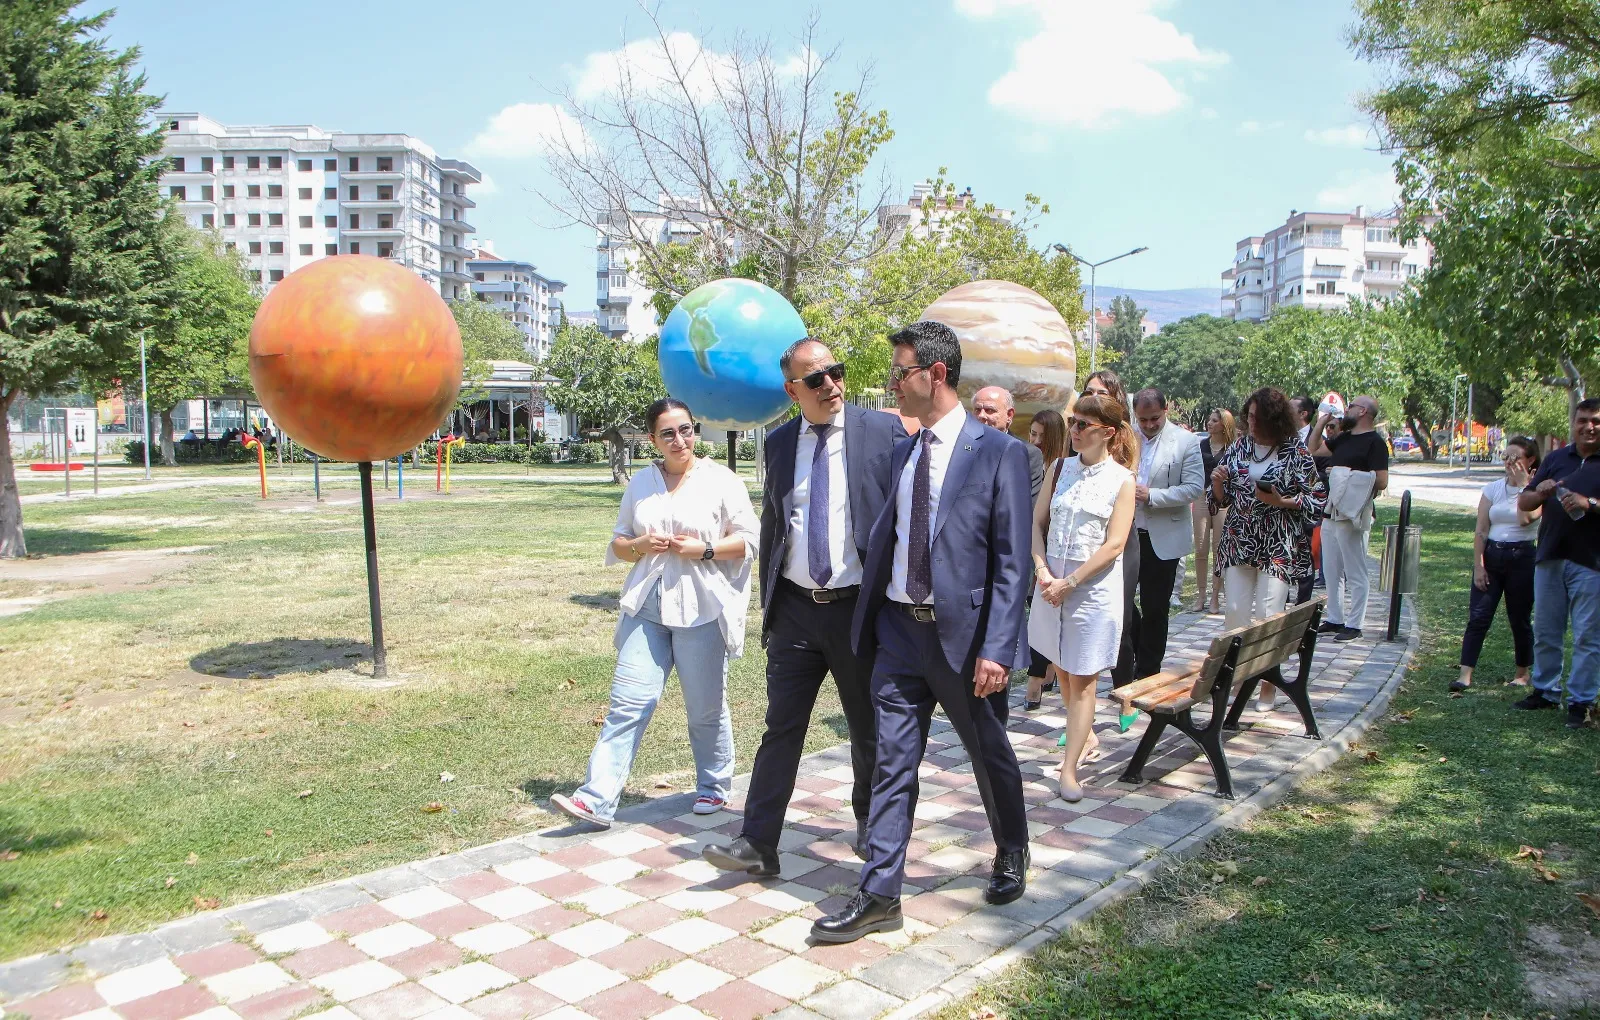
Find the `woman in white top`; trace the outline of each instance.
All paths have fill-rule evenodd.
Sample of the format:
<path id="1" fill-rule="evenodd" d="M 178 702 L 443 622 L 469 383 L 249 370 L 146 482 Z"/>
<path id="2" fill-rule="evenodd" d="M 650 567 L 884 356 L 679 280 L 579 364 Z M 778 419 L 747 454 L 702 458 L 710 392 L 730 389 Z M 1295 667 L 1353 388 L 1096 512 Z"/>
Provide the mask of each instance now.
<path id="1" fill-rule="evenodd" d="M 624 493 L 605 563 L 632 562 L 621 597 L 621 614 L 614 641 L 618 655 L 608 713 L 590 760 L 586 784 L 572 795 L 554 794 L 551 804 L 576 819 L 606 827 L 610 825 L 644 731 L 662 693 L 668 674 L 676 667 L 689 719 L 689 735 L 697 769 L 698 797 L 692 808 L 696 814 L 711 814 L 724 808 L 734 773 L 732 726 L 724 692 L 728 659 L 742 655 L 753 563 L 758 547 L 758 522 L 743 480 L 723 465 L 694 455 L 695 431 L 689 408 L 680 401 L 668 398 L 654 402 L 645 414 L 652 441 L 663 457 L 632 477 Z"/>
<path id="2" fill-rule="evenodd" d="M 1474 543 L 1475 553 L 1469 617 L 1462 643 L 1459 678 L 1451 682 L 1451 691 L 1463 691 L 1470 686 L 1482 646 L 1503 593 L 1514 647 L 1515 677 L 1510 683 L 1527 685 L 1533 661 L 1533 613 L 1536 539 L 1542 510 L 1524 511 L 1517 508 L 1518 497 L 1540 464 L 1536 441 L 1526 437 L 1513 437 L 1507 441 L 1504 454 L 1504 477 L 1483 487 L 1478 507 Z"/>
<path id="3" fill-rule="evenodd" d="M 1133 466 L 1138 460 L 1138 447 L 1125 404 L 1109 396 L 1087 394 L 1079 398 L 1068 420 L 1075 455 L 1066 461 L 1052 490 L 1042 490 L 1036 505 L 1033 550 L 1039 595 L 1029 619 L 1029 641 L 1064 674 L 1063 695 L 1067 710 L 1066 741 L 1059 778 L 1059 796 L 1071 803 L 1082 798 L 1076 771 L 1092 728 L 1098 675 L 1116 664 L 1122 632 L 1124 592 L 1121 558 L 1134 512 Z"/>

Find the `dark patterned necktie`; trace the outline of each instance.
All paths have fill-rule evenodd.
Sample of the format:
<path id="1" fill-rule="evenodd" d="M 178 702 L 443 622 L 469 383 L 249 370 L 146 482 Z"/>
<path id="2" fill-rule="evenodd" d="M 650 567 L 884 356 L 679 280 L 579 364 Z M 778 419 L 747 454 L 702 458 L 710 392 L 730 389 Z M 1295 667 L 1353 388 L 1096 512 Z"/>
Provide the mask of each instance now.
<path id="1" fill-rule="evenodd" d="M 907 566 L 906 593 L 915 605 L 927 602 L 932 590 L 930 554 L 931 452 L 934 437 L 931 430 L 923 429 L 920 436 L 920 452 L 914 472 Z"/>
<path id="2" fill-rule="evenodd" d="M 830 479 L 826 442 L 831 423 L 811 424 L 811 429 L 817 435 L 810 473 L 807 521 L 808 543 L 808 568 L 812 579 L 817 586 L 826 587 L 832 575 L 829 535 L 830 516 L 829 509 Z"/>

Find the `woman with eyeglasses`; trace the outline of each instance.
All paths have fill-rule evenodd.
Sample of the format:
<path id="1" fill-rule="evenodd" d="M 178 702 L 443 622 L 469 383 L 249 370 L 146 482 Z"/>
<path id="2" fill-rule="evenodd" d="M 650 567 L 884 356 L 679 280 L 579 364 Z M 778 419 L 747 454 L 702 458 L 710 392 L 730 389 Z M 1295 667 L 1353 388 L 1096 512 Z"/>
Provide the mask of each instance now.
<path id="1" fill-rule="evenodd" d="M 1076 454 L 1066 461 L 1052 488 L 1041 492 L 1034 511 L 1033 554 L 1039 598 L 1029 620 L 1029 641 L 1064 675 L 1063 696 L 1067 711 L 1066 738 L 1058 785 L 1059 796 L 1068 803 L 1082 800 L 1077 767 L 1092 733 L 1097 677 L 1117 661 L 1122 626 L 1124 577 L 1120 565 L 1134 513 L 1134 474 L 1139 448 L 1124 402 L 1107 395 L 1087 394 L 1079 398 L 1067 420 Z"/>
<path id="2" fill-rule="evenodd" d="M 1046 409 L 1034 415 L 1029 428 L 1029 442 L 1040 450 L 1045 468 L 1045 477 L 1051 479 L 1052 488 L 1059 476 L 1067 453 L 1067 430 L 1065 420 L 1059 411 Z M 1025 711 L 1035 711 L 1041 706 L 1044 691 L 1055 688 L 1058 682 L 1053 668 L 1046 657 L 1036 650 L 1030 649 L 1027 692 L 1025 699 Z"/>
<path id="3" fill-rule="evenodd" d="M 1122 560 L 1124 577 L 1123 586 L 1124 611 L 1118 658 L 1111 674 L 1113 686 L 1120 687 L 1133 682 L 1138 634 L 1136 594 L 1140 569 L 1140 544 L 1133 532 L 1135 521 L 1130 517 Z M 1089 376 L 1084 387 L 1084 394 L 1109 396 L 1127 409 L 1127 415 L 1130 421 L 1132 416 L 1131 402 L 1121 378 L 1114 370 L 1098 370 Z M 1140 451 L 1136 448 L 1134 461 L 1137 466 Z M 1075 443 L 1076 437 L 1069 436 L 1069 442 Z M 1138 444 L 1138 435 L 1135 429 L 1135 440 Z"/>
<path id="4" fill-rule="evenodd" d="M 618 654 L 608 712 L 589 763 L 586 783 L 572 795 L 554 794 L 552 806 L 576 819 L 607 828 L 612 822 L 643 733 L 663 692 L 668 674 L 676 668 L 688 716 L 689 737 L 697 769 L 696 814 L 711 814 L 724 808 L 734 774 L 733 733 L 724 690 L 728 660 L 742 655 L 753 563 L 758 551 L 758 521 L 743 480 L 713 459 L 694 457 L 695 427 L 687 405 L 666 397 L 648 406 L 646 424 L 661 458 L 633 476 L 624 493 L 605 564 L 633 563 L 624 584 L 615 643 Z"/>
<path id="5" fill-rule="evenodd" d="M 1222 508 L 1214 513 L 1208 507 L 1206 498 L 1202 495 L 1193 505 L 1195 560 L 1197 596 L 1194 613 L 1207 613 L 1207 580 L 1211 580 L 1210 614 L 1220 613 L 1223 589 L 1223 573 L 1220 562 L 1215 556 L 1216 546 L 1220 539 L 1222 526 L 1228 511 Z M 1234 418 L 1229 409 L 1215 408 L 1208 417 L 1206 423 L 1207 435 L 1200 440 L 1204 474 L 1208 480 L 1214 470 L 1221 452 L 1231 447 L 1236 438 Z M 1213 568 L 1212 574 L 1207 574 L 1208 556 Z"/>

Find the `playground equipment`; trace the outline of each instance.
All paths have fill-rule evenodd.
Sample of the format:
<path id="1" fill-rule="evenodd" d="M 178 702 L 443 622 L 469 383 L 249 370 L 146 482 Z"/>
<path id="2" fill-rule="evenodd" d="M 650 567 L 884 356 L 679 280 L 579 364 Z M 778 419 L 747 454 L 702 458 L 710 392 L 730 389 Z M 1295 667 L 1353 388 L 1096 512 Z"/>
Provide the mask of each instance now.
<path id="1" fill-rule="evenodd" d="M 452 434 L 447 434 L 438 444 L 436 456 L 436 492 L 450 493 L 450 469 L 452 450 L 465 446 L 465 437 L 457 437 Z"/>
<path id="2" fill-rule="evenodd" d="M 253 450 L 257 453 L 261 498 L 266 499 L 268 495 L 268 489 L 265 470 L 265 453 L 264 446 L 261 441 L 248 433 L 240 432 L 241 445 L 247 450 Z"/>

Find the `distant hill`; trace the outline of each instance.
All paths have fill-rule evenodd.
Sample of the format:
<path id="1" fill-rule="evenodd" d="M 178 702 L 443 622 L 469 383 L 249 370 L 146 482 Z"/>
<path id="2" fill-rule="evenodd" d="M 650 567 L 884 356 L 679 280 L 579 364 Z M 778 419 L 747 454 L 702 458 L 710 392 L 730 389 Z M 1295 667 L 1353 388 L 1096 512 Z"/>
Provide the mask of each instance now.
<path id="1" fill-rule="evenodd" d="M 1196 288 L 1161 290 L 1141 290 L 1101 286 L 1096 289 L 1096 299 L 1101 309 L 1109 311 L 1112 298 L 1128 295 L 1142 308 L 1146 308 L 1148 317 L 1161 326 L 1191 315 L 1202 314 L 1218 315 L 1220 310 L 1220 288 Z M 1088 288 L 1084 287 L 1085 305 L 1088 300 Z"/>

